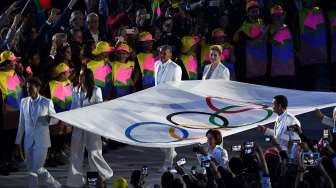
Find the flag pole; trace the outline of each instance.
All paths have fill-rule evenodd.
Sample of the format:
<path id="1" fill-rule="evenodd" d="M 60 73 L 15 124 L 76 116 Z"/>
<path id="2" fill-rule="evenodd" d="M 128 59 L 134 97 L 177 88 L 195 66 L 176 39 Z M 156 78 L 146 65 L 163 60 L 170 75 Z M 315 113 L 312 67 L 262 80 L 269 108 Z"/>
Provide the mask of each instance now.
<path id="1" fill-rule="evenodd" d="M 31 0 L 27 0 L 26 4 L 25 5 L 21 11 L 20 14 L 22 15 L 26 9 Z"/>

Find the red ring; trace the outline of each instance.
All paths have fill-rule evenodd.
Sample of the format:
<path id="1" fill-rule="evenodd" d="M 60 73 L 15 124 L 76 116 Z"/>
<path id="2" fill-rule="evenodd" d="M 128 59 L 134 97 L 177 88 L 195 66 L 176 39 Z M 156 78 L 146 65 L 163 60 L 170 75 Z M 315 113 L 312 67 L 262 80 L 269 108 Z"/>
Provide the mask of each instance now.
<path id="1" fill-rule="evenodd" d="M 215 111 L 215 112 L 219 110 L 217 107 L 215 107 L 211 101 L 212 98 L 223 99 L 225 98 L 217 97 L 207 96 L 206 98 L 206 102 L 208 106 L 211 110 Z M 238 113 L 245 112 L 251 110 L 256 109 L 255 107 L 253 108 L 249 108 L 238 110 L 228 110 L 222 113 L 234 114 L 232 113 Z M 267 106 L 262 104 L 257 104 L 249 102 L 245 102 L 245 103 L 249 103 L 255 105 L 261 106 L 262 109 L 267 108 Z"/>

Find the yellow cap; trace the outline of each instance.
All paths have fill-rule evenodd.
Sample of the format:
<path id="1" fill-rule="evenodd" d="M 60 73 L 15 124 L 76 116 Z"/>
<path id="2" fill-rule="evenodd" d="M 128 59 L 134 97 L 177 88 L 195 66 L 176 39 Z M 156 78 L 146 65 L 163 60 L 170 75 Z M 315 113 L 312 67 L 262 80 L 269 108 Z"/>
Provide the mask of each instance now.
<path id="1" fill-rule="evenodd" d="M 55 75 L 55 76 L 59 76 L 61 73 L 70 71 L 70 69 L 68 65 L 64 63 L 61 63 L 57 65 L 54 71 Z"/>
<path id="2" fill-rule="evenodd" d="M 118 177 L 120 178 L 116 178 L 113 183 L 113 187 L 116 188 L 127 188 L 128 186 L 127 180 L 124 178 Z"/>
<path id="3" fill-rule="evenodd" d="M 110 52 L 114 49 L 108 44 L 110 43 L 103 41 L 101 41 L 97 43 L 96 47 L 92 52 L 93 55 L 98 55 L 102 53 L 109 52 Z"/>
<path id="4" fill-rule="evenodd" d="M 200 37 L 198 36 L 184 36 L 181 40 L 182 45 L 181 50 L 182 53 L 187 53 L 192 47 L 200 42 Z"/>
<path id="5" fill-rule="evenodd" d="M 15 61 L 19 58 L 15 56 L 14 53 L 8 50 L 4 51 L 0 54 L 0 64 L 7 60 L 11 61 Z"/>
<path id="6" fill-rule="evenodd" d="M 117 53 L 119 51 L 124 51 L 128 53 L 131 53 L 132 50 L 131 49 L 126 43 L 123 43 L 119 45 L 116 49 Z"/>
<path id="7" fill-rule="evenodd" d="M 141 32 L 138 37 L 138 41 L 142 42 L 153 41 L 154 40 L 151 33 L 150 33 L 146 31 L 142 32 Z"/>

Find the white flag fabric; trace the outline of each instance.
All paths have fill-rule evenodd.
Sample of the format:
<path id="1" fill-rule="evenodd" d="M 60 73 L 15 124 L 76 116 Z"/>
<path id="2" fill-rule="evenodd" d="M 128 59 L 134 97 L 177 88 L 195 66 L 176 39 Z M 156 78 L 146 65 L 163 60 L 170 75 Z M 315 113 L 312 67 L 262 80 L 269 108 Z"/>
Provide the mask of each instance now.
<path id="1" fill-rule="evenodd" d="M 289 103 L 288 111 L 293 114 L 296 115 L 308 112 L 318 108 L 324 108 L 336 105 L 336 97 L 335 93 L 325 92 L 312 92 L 293 90 L 275 88 L 230 81 L 216 80 L 190 81 L 173 82 L 164 84 L 113 100 L 79 109 L 56 114 L 54 117 L 69 124 L 107 138 L 132 145 L 147 147 L 175 147 L 206 142 L 205 134 L 208 129 L 213 128 L 220 130 L 224 137 L 250 129 L 254 128 L 258 125 L 262 125 L 274 122 L 276 115 L 272 113 L 272 100 L 274 96 L 281 94 L 287 96 Z"/>

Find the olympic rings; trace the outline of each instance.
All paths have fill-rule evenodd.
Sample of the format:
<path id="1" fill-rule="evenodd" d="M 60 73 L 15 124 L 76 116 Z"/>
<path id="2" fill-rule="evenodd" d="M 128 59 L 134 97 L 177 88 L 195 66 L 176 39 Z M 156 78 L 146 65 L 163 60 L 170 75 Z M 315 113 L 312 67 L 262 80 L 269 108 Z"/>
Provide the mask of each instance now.
<path id="1" fill-rule="evenodd" d="M 165 117 L 171 124 L 162 123 L 158 122 L 144 122 L 136 123 L 128 127 L 125 132 L 125 136 L 131 140 L 141 143 L 166 143 L 177 142 L 183 140 L 188 140 L 199 139 L 203 137 L 195 138 L 189 138 L 189 132 L 184 128 L 195 129 L 219 129 L 223 130 L 224 129 L 240 127 L 255 124 L 263 121 L 271 117 L 273 113 L 273 111 L 269 109 L 267 105 L 253 103 L 249 102 L 241 101 L 242 103 L 254 105 L 254 108 L 247 105 L 230 105 L 220 109 L 215 106 L 212 102 L 212 98 L 222 99 L 226 98 L 208 96 L 206 99 L 206 103 L 209 108 L 215 112 L 213 113 L 193 111 L 185 111 L 175 112 L 170 114 Z M 170 137 L 176 140 L 171 141 L 142 141 L 133 137 L 131 134 L 134 129 L 141 126 L 151 124 L 155 124 L 163 126 L 167 126 L 170 127 L 168 132 Z M 259 120 L 255 122 L 242 124 L 238 125 L 229 125 L 228 119 L 219 114 L 232 114 L 246 112 L 251 110 L 262 110 L 267 112 L 266 116 Z M 176 123 L 172 118 L 177 115 L 181 115 L 182 114 L 197 114 L 210 115 L 208 120 L 211 125 L 200 125 L 182 124 Z M 223 123 L 217 123 L 215 118 L 219 118 Z M 175 131 L 181 132 L 181 136 Z M 232 110 L 237 108 L 241 108 L 237 110 Z M 230 98 L 226 100 L 231 100 Z"/>
<path id="2" fill-rule="evenodd" d="M 177 112 L 169 114 L 166 118 L 168 121 L 175 125 L 188 128 L 197 129 L 203 129 L 218 128 L 222 128 L 226 127 L 229 123 L 227 119 L 225 117 L 218 115 L 220 114 L 215 114 L 206 112 L 190 111 L 180 111 L 182 112 Z M 215 117 L 216 117 L 222 120 L 223 124 L 217 124 L 211 123 L 213 124 L 217 126 L 218 127 L 214 127 L 207 125 L 193 125 L 183 124 L 179 124 L 172 120 L 173 116 L 179 115 L 182 114 L 201 114 L 210 115 L 211 118 L 212 116 L 214 121 Z M 209 119 L 210 121 L 210 118 Z"/>
<path id="3" fill-rule="evenodd" d="M 263 110 L 267 112 L 266 116 L 262 119 L 255 122 L 244 124 L 232 126 L 231 128 L 236 127 L 240 127 L 250 125 L 261 122 L 267 119 L 272 116 L 273 112 L 272 110 L 264 108 L 251 108 L 251 110 L 254 109 L 259 110 Z M 218 126 L 218 125 L 215 121 L 215 117 L 217 117 L 216 115 L 220 114 L 221 113 L 225 113 L 226 110 L 239 107 L 243 107 L 241 106 L 231 105 L 233 106 L 228 106 L 224 108 L 220 109 L 210 116 L 209 121 L 210 122 L 213 124 Z"/>
<path id="4" fill-rule="evenodd" d="M 213 105 L 212 100 L 210 99 L 214 98 L 219 99 L 224 99 L 226 98 L 217 97 L 213 97 L 210 96 L 206 97 L 206 102 L 208 106 L 211 110 L 216 111 L 214 112 L 221 110 L 219 109 Z M 239 110 L 235 110 L 233 111 L 227 110 L 221 113 L 226 113 L 230 114 L 231 113 L 237 113 L 249 111 L 254 109 L 256 108 L 250 107 L 248 108 Z M 267 108 L 267 105 L 251 103 L 252 102 L 245 102 L 243 103 L 247 103 L 255 105 L 261 106 L 261 108 Z M 239 106 L 242 107 L 244 106 Z"/>
<path id="5" fill-rule="evenodd" d="M 168 124 L 164 123 L 156 122 L 139 122 L 141 123 L 136 123 L 128 127 L 125 132 L 125 136 L 131 140 L 136 141 L 134 142 L 145 143 L 166 143 L 175 142 L 188 138 L 189 134 L 188 131 L 182 128 L 178 127 L 176 127 L 173 125 Z M 158 142 L 142 141 L 134 138 L 131 134 L 133 130 L 137 127 L 144 125 L 148 125 L 150 124 L 156 124 L 160 125 L 169 126 L 170 127 L 169 132 L 169 133 L 171 137 L 177 139 L 174 141 Z M 180 131 L 182 133 L 182 137 L 178 136 L 176 133 L 176 129 Z M 171 129 L 173 128 L 174 130 L 172 131 Z"/>

